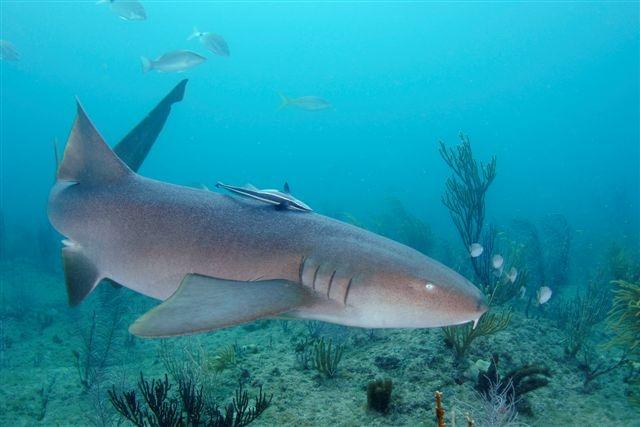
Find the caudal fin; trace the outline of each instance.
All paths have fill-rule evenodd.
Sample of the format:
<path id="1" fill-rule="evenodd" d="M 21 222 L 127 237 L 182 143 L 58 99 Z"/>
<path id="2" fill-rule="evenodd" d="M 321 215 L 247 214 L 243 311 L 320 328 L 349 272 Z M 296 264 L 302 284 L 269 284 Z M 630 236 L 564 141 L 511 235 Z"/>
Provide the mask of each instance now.
<path id="1" fill-rule="evenodd" d="M 192 33 L 189 35 L 187 39 L 188 41 L 193 39 L 196 38 L 200 37 L 201 34 L 196 27 L 193 27 Z"/>
<path id="2" fill-rule="evenodd" d="M 153 62 L 149 59 L 143 56 L 142 55 L 141 60 L 143 73 L 146 73 L 153 69 Z"/>
<path id="3" fill-rule="evenodd" d="M 185 88 L 188 80 L 184 79 L 179 83 L 148 113 L 146 117 L 127 134 L 119 143 L 114 146 L 113 150 L 120 159 L 130 168 L 136 173 L 145 160 L 163 128 L 172 108 L 172 104 L 182 101 L 185 92 Z"/>
<path id="4" fill-rule="evenodd" d="M 77 115 L 65 148 L 62 161 L 58 167 L 56 176 L 58 180 L 94 185 L 113 182 L 133 173 L 114 153 L 105 142 L 87 116 L 81 105 L 77 101 Z"/>
<path id="5" fill-rule="evenodd" d="M 285 95 L 281 93 L 278 93 L 281 99 L 281 103 L 279 107 L 278 106 L 278 111 L 290 105 L 291 105 L 291 99 Z"/>

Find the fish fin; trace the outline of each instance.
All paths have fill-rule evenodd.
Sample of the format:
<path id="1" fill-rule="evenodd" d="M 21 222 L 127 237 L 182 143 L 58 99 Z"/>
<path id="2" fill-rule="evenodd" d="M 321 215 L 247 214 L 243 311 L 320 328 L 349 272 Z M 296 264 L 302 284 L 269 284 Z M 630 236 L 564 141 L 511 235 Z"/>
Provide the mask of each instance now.
<path id="1" fill-rule="evenodd" d="M 255 191 L 259 191 L 258 188 L 257 188 L 253 185 L 251 183 L 247 183 L 245 186 L 246 189 L 255 190 Z"/>
<path id="2" fill-rule="evenodd" d="M 81 302 L 93 291 L 100 281 L 101 277 L 98 270 L 94 264 L 82 251 L 81 247 L 74 245 L 62 247 L 62 261 L 68 297 L 69 306 L 77 306 Z"/>
<path id="3" fill-rule="evenodd" d="M 121 141 L 114 146 L 113 150 L 120 159 L 130 168 L 135 172 L 137 172 L 147 157 L 163 128 L 172 110 L 172 105 L 183 100 L 186 86 L 188 80 L 184 79 L 177 84 L 147 115 L 144 119 L 137 124 Z"/>
<path id="4" fill-rule="evenodd" d="M 193 31 L 192 32 L 188 37 L 187 39 L 188 41 L 198 37 L 200 36 L 200 33 L 196 27 L 193 27 Z"/>
<path id="5" fill-rule="evenodd" d="M 138 318 L 129 328 L 130 333 L 143 337 L 165 337 L 192 334 L 236 325 L 262 318 L 276 316 L 306 305 L 313 296 L 305 287 L 293 282 L 282 280 L 273 280 L 244 282 L 221 279 L 194 274 L 189 274 L 184 278 L 177 291 L 165 301 Z"/>
<path id="6" fill-rule="evenodd" d="M 289 182 L 285 182 L 283 187 L 283 191 L 284 193 L 288 194 L 292 193 L 290 191 L 290 187 L 288 183 Z"/>
<path id="7" fill-rule="evenodd" d="M 279 97 L 280 95 L 281 103 L 276 111 L 278 111 L 290 105 L 291 105 L 291 99 L 285 95 L 281 93 L 278 93 Z"/>
<path id="8" fill-rule="evenodd" d="M 153 69 L 153 62 L 149 59 L 143 56 L 141 56 L 141 60 L 143 73 L 146 73 Z"/>
<path id="9" fill-rule="evenodd" d="M 63 158 L 56 175 L 58 180 L 70 181 L 87 184 L 96 184 L 113 182 L 133 173 L 128 166 L 121 161 L 105 142 L 88 117 L 79 102 L 77 102 L 77 114 L 63 154 Z"/>

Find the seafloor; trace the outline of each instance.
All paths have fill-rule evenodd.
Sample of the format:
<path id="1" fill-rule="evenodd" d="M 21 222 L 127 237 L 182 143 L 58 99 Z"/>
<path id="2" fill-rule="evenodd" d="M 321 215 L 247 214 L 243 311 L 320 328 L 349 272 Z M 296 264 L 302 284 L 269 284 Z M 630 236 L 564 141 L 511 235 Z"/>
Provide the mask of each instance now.
<path id="1" fill-rule="evenodd" d="M 133 386 L 142 371 L 148 378 L 164 376 L 166 355 L 174 354 L 174 360 L 191 362 L 214 358 L 221 350 L 235 344 L 238 352 L 235 364 L 209 372 L 212 396 L 223 404 L 229 400 L 241 378 L 252 395 L 261 384 L 266 393 L 273 394 L 272 404 L 253 425 L 435 425 L 433 391 L 442 390 L 448 420 L 454 412 L 462 426 L 463 413 L 480 404 L 469 365 L 491 353 L 498 353 L 504 370 L 527 363 L 545 364 L 553 374 L 548 385 L 526 395 L 534 415 L 519 414 L 517 421 L 522 425 L 545 426 L 623 426 L 640 425 L 639 413 L 628 403 L 623 382 L 624 370 L 616 370 L 595 380 L 587 389 L 583 385 L 583 373 L 563 353 L 563 334 L 546 319 L 527 319 L 517 310 L 508 329 L 489 337 L 480 338 L 474 343 L 467 360 L 456 365 L 450 349 L 444 346 L 442 330 L 382 330 L 372 331 L 297 321 L 269 320 L 192 337 L 166 340 L 142 340 L 128 335 L 127 324 L 154 303 L 123 289 L 106 289 L 96 292 L 79 308 L 67 309 L 64 283 L 60 272 L 43 272 L 27 261 L 13 261 L 1 264 L 2 292 L 2 336 L 0 404 L 0 425 L 90 425 L 120 422 L 107 399 L 105 391 L 113 385 Z M 310 334 L 323 335 L 346 345 L 336 378 L 326 378 L 313 369 L 303 369 L 296 357 L 296 343 Z M 88 390 L 82 385 L 77 361 L 82 352 L 94 318 L 96 329 L 107 330 L 115 324 L 115 336 L 99 379 L 99 390 Z M 377 378 L 392 378 L 393 384 L 391 407 L 386 416 L 366 409 L 366 387 L 368 382 Z M 96 344 L 105 337 L 96 332 Z"/>

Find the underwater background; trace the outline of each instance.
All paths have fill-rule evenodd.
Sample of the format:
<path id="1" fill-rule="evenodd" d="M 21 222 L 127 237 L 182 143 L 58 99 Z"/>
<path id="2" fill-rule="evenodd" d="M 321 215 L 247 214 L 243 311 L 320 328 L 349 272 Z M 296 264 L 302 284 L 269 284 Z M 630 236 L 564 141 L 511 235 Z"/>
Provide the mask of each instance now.
<path id="1" fill-rule="evenodd" d="M 239 3 L 142 1 L 146 19 L 122 19 L 114 3 L 0 1 L 0 37 L 3 41 L 0 68 L 0 253 L 0 424 L 5 425 L 132 425 L 117 407 L 129 390 L 143 402 L 144 384 L 161 389 L 171 383 L 163 410 L 183 419 L 164 419 L 140 402 L 143 425 L 204 425 L 185 402 L 185 382 L 203 401 L 201 411 L 215 425 L 438 425 L 435 392 L 440 390 L 446 425 L 504 426 L 509 425 L 561 426 L 570 425 L 640 426 L 640 122 L 639 67 L 640 5 L 636 2 L 415 2 Z M 46 207 L 55 172 L 54 140 L 61 154 L 75 114 L 76 95 L 108 143 L 114 146 L 183 78 L 188 78 L 184 100 L 176 104 L 140 172 L 143 176 L 187 186 L 212 188 L 217 181 L 280 189 L 286 180 L 295 195 L 321 213 L 368 229 L 408 245 L 462 273 L 491 296 L 491 309 L 476 328 L 366 330 L 308 321 L 265 320 L 205 334 L 162 340 L 143 340 L 128 334 L 127 326 L 158 302 L 104 283 L 81 306 L 69 309 L 60 258 L 60 237 L 48 223 Z M 458 196 L 447 183 L 466 183 L 446 161 L 448 155 L 461 159 L 488 186 L 469 189 L 483 196 L 474 203 L 484 211 L 476 242 L 463 239 L 445 198 Z M 180 73 L 143 72 L 140 57 L 154 58 L 183 48 L 208 58 L 204 63 Z M 186 40 L 195 28 L 224 36 L 231 55 L 215 55 L 197 38 Z M 313 95 L 329 102 L 329 108 L 309 112 L 303 105 L 281 105 L 281 94 L 294 98 Z M 475 258 L 468 249 L 470 243 L 481 243 L 485 252 Z M 495 254 L 504 258 L 504 270 L 493 267 Z M 249 399 L 242 414 L 243 392 Z"/>

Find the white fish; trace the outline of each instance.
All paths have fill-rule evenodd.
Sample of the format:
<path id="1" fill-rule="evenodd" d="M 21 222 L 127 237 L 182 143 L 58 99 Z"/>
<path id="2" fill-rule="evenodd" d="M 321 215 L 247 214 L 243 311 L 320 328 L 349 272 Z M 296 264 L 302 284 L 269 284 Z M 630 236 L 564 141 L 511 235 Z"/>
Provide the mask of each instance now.
<path id="1" fill-rule="evenodd" d="M 124 20 L 131 21 L 139 21 L 146 20 L 146 12 L 141 3 L 137 0 L 99 0 L 97 4 L 108 3 L 112 12 Z"/>
<path id="2" fill-rule="evenodd" d="M 545 286 L 544 286 L 540 288 L 539 289 L 537 293 L 537 301 L 539 305 L 546 304 L 544 303 L 548 302 L 552 295 L 552 291 L 549 287 Z"/>
<path id="3" fill-rule="evenodd" d="M 497 254 L 492 257 L 492 267 L 497 270 L 501 270 L 503 266 L 504 262 L 504 260 L 502 256 L 498 254 Z"/>
<path id="4" fill-rule="evenodd" d="M 230 57 L 230 51 L 227 43 L 223 37 L 214 33 L 208 32 L 202 32 L 198 31 L 198 29 L 194 27 L 192 34 L 188 37 L 188 41 L 194 38 L 199 38 L 200 42 L 209 50 L 214 53 L 221 56 Z"/>
<path id="5" fill-rule="evenodd" d="M 474 258 L 478 257 L 483 253 L 484 249 L 482 245 L 478 243 L 473 243 L 469 246 L 469 251 L 470 255 Z"/>
<path id="6" fill-rule="evenodd" d="M 327 109 L 332 107 L 332 104 L 328 101 L 322 98 L 315 96 L 305 96 L 297 98 L 291 98 L 284 95 L 280 93 L 281 100 L 281 104 L 279 108 L 280 109 L 290 106 L 296 107 L 306 111 L 319 111 Z"/>
<path id="7" fill-rule="evenodd" d="M 512 267 L 507 274 L 507 279 L 512 283 L 514 283 L 517 278 L 518 274 L 518 272 L 516 268 L 514 267 Z"/>
<path id="8" fill-rule="evenodd" d="M 12 43 L 6 40 L 0 40 L 0 60 L 7 61 L 18 61 L 20 56 L 16 49 Z"/>
<path id="9" fill-rule="evenodd" d="M 194 52 L 183 50 L 174 51 L 161 55 L 157 60 L 151 60 L 145 57 L 141 57 L 143 72 L 145 73 L 151 70 L 156 70 L 160 72 L 181 72 L 185 70 L 196 66 L 206 61 L 206 58 Z"/>

